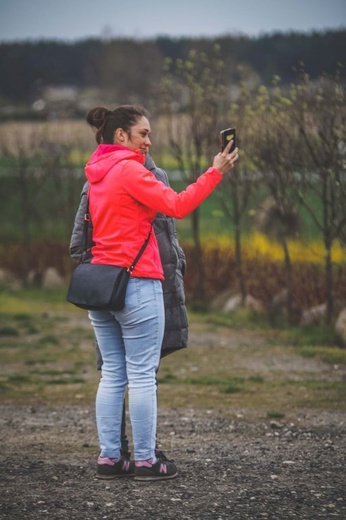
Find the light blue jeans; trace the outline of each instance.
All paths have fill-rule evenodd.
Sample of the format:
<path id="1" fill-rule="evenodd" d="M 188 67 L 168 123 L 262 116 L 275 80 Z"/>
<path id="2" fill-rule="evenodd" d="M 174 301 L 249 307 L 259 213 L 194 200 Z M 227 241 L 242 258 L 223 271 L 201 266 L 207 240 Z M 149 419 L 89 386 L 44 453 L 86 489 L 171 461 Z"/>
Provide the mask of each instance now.
<path id="1" fill-rule="evenodd" d="M 125 305 L 123 311 L 89 311 L 89 315 L 103 359 L 102 373 L 96 398 L 96 420 L 102 457 L 116 458 L 120 456 L 121 425 L 124 396 L 127 385 L 129 389 L 129 408 L 132 430 L 135 460 L 147 460 L 154 457 L 155 449 L 157 417 L 157 401 L 156 372 L 158 368 L 164 329 L 164 310 L 162 284 L 160 280 L 131 277 L 127 289 Z"/>

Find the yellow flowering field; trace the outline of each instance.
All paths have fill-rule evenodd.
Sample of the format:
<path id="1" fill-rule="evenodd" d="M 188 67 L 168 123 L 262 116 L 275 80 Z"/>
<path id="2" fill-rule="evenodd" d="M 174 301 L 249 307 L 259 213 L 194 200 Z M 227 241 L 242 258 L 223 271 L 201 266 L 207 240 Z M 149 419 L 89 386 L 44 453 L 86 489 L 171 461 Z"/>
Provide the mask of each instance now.
<path id="1" fill-rule="evenodd" d="M 283 251 L 279 243 L 272 242 L 265 236 L 257 233 L 253 233 L 242 240 L 242 266 L 247 292 L 261 301 L 268 308 L 274 296 L 278 294 L 287 287 Z M 324 254 L 323 244 L 317 241 L 304 243 L 297 241 L 290 241 L 289 246 L 292 265 L 292 280 L 295 305 L 302 310 L 326 301 Z M 203 238 L 204 278 L 205 296 L 208 301 L 227 289 L 239 293 L 234 241 L 229 237 L 217 237 Z M 346 301 L 346 251 L 342 249 L 341 245 L 335 245 L 332 251 L 333 269 L 333 288 L 335 300 Z M 196 265 L 195 248 L 190 240 L 182 243 L 187 259 L 187 272 L 185 276 L 185 285 L 188 296 L 194 296 L 198 282 Z"/>
<path id="2" fill-rule="evenodd" d="M 274 262 L 280 262 L 284 260 L 284 256 L 282 246 L 260 233 L 254 232 L 250 235 L 245 236 L 242 240 L 242 248 L 244 256 L 249 259 L 262 256 Z M 324 247 L 322 242 L 316 240 L 308 242 L 304 242 L 299 240 L 289 240 L 288 244 L 290 255 L 292 262 L 300 262 L 323 264 L 325 257 Z M 218 236 L 204 237 L 203 242 L 203 248 L 206 253 L 217 248 L 228 253 L 234 253 L 234 242 L 231 236 Z M 346 249 L 339 243 L 335 243 L 332 249 L 332 259 L 334 263 L 341 264 L 346 262 Z"/>

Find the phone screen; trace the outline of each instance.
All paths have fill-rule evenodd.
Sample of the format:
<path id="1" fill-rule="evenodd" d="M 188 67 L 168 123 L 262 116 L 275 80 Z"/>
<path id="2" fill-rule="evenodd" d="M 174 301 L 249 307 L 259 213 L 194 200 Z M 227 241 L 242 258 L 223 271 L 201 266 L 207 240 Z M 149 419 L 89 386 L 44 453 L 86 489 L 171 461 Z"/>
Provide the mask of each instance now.
<path id="1" fill-rule="evenodd" d="M 235 128 L 228 128 L 226 129 L 225 129 L 220 132 L 221 146 L 221 151 L 223 151 L 225 147 L 226 147 L 230 140 L 233 140 L 233 143 L 229 152 L 230 153 L 235 149 L 236 145 L 236 132 Z"/>

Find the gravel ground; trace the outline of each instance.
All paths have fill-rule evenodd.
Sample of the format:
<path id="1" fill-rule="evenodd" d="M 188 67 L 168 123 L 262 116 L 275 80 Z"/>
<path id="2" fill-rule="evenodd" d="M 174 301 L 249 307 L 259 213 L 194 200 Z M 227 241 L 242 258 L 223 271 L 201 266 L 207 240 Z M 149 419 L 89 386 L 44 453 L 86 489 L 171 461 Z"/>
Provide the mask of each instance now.
<path id="1" fill-rule="evenodd" d="M 100 481 L 95 478 L 98 447 L 93 407 L 77 406 L 0 406 L 0 520 L 7 520 L 140 520 L 189 520 L 312 519 L 346 518 L 346 473 L 345 466 L 346 444 L 346 416 L 341 410 L 323 410 L 301 409 L 287 419 L 266 419 L 257 410 L 229 409 L 226 418 L 219 410 L 173 409 L 159 409 L 158 433 L 167 457 L 174 459 L 179 469 L 179 478 L 170 481 L 145 483 L 127 479 Z M 345 377 L 343 366 L 336 371 L 316 359 L 307 359 L 281 350 L 279 355 L 274 355 L 272 350 L 260 349 L 268 343 L 268 333 L 236 331 L 220 327 L 214 332 L 207 325 L 193 324 L 190 331 L 189 348 L 219 346 L 233 349 L 240 357 L 235 360 L 240 368 L 242 363 L 270 380 L 271 374 L 286 373 L 292 378 L 308 372 L 326 380 Z M 250 357 L 243 358 L 240 346 L 256 346 Z M 79 326 L 90 327 L 84 316 Z"/>
<path id="2" fill-rule="evenodd" d="M 159 414 L 159 431 L 168 455 L 175 460 L 179 468 L 179 478 L 167 482 L 145 483 L 124 479 L 101 481 L 95 479 L 95 457 L 97 446 L 93 409 L 77 407 L 38 408 L 2 406 L 0 410 L 0 519 L 5 520 L 33 520 L 50 519 L 79 520 L 122 519 L 126 520 L 167 519 L 199 520 L 208 519 L 313 519 L 346 518 L 345 476 L 346 430 L 346 417 L 339 412 L 301 411 L 294 421 L 289 423 L 276 420 L 263 422 L 252 412 L 236 410 L 233 419 L 224 419 L 211 410 L 161 410 Z"/>

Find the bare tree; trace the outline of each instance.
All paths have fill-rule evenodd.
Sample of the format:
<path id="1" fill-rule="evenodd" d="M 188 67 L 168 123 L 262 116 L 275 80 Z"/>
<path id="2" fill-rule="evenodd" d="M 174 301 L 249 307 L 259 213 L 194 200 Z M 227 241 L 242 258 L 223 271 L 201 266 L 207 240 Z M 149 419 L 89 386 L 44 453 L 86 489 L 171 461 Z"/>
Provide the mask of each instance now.
<path id="1" fill-rule="evenodd" d="M 208 56 L 205 52 L 190 51 L 188 59 L 184 60 L 179 59 L 176 63 L 166 61 L 166 72 L 163 83 L 165 103 L 165 110 L 167 114 L 167 124 L 170 146 L 177 161 L 184 178 L 188 183 L 195 182 L 215 153 L 215 149 L 218 145 L 217 135 L 221 127 L 220 122 L 227 106 L 228 93 L 222 79 L 223 63 L 219 55 L 219 47 L 215 46 L 212 55 Z M 192 234 L 194 243 L 194 267 L 197 273 L 197 285 L 194 290 L 195 300 L 204 305 L 205 299 L 203 255 L 200 234 L 200 212 L 198 207 L 191 215 Z"/>
<path id="2" fill-rule="evenodd" d="M 222 190 L 218 191 L 219 200 L 225 214 L 233 224 L 233 232 L 235 248 L 235 265 L 238 288 L 244 306 L 247 290 L 245 275 L 244 276 L 242 247 L 243 219 L 246 213 L 256 179 L 252 157 L 253 151 L 253 126 L 252 122 L 254 118 L 253 105 L 252 101 L 253 97 L 252 91 L 245 78 L 241 81 L 239 93 L 236 100 L 231 104 L 227 113 L 225 114 L 223 124 L 226 125 L 232 124 L 236 126 L 237 145 L 239 148 L 240 159 L 238 163 L 232 171 L 230 176 L 227 176 L 223 185 Z"/>
<path id="3" fill-rule="evenodd" d="M 334 311 L 333 284 L 333 271 L 332 248 L 335 241 L 340 240 L 345 236 L 346 228 L 346 106 L 345 86 L 337 72 L 334 77 L 323 76 L 313 82 L 306 73 L 302 71 L 299 82 L 291 88 L 292 112 L 292 119 L 299 131 L 300 138 L 304 147 L 302 160 L 304 167 L 302 171 L 300 197 L 301 202 L 310 214 L 323 239 L 325 251 L 325 279 L 327 310 L 326 321 L 331 324 Z M 313 200 L 318 200 L 317 206 Z"/>
<path id="4" fill-rule="evenodd" d="M 270 208 L 262 208 L 257 221 L 257 227 L 280 243 L 283 251 L 286 277 L 287 305 L 288 318 L 290 323 L 294 322 L 293 301 L 293 290 L 292 265 L 288 240 L 296 235 L 299 230 L 298 210 L 299 204 L 299 185 L 297 175 L 299 164 L 299 151 L 300 145 L 298 129 L 291 124 L 291 112 L 292 102 L 280 89 L 278 77 L 274 77 L 272 90 L 261 86 L 255 100 L 254 139 L 255 147 L 254 160 L 271 196 Z M 261 217 L 266 212 L 266 219 Z"/>

